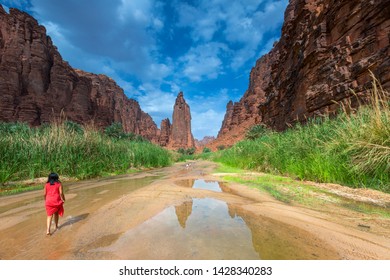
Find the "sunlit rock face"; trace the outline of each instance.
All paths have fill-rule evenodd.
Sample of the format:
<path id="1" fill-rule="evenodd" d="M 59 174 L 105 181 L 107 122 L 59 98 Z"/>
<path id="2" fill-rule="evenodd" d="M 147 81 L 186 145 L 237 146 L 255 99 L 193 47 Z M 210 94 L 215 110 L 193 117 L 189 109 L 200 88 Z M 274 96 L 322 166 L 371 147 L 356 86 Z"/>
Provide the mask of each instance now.
<path id="1" fill-rule="evenodd" d="M 175 103 L 173 111 L 172 120 L 171 132 L 170 136 L 169 147 L 174 149 L 181 148 L 191 148 L 195 147 L 195 143 L 194 138 L 192 134 L 191 127 L 191 114 L 189 105 L 186 102 L 184 98 L 183 92 L 180 92 L 177 97 Z"/>
<path id="2" fill-rule="evenodd" d="M 92 123 L 100 129 L 110 125 L 114 122 L 121 122 L 125 131 L 138 134 L 152 141 L 157 143 L 159 132 L 156 125 L 148 114 L 142 111 L 137 101 L 127 98 L 121 88 L 111 79 L 104 75 L 98 75 L 74 69 L 63 59 L 47 34 L 45 28 L 29 15 L 16 9 L 10 9 L 9 15 L 0 4 L 0 121 L 13 122 L 26 122 L 34 126 L 53 121 L 64 115 L 68 120 L 83 124 Z"/>
<path id="3" fill-rule="evenodd" d="M 351 89 L 363 100 L 371 83 L 370 71 L 372 71 L 385 89 L 390 89 L 390 6 L 387 0 L 351 0 L 347 1 L 329 0 L 290 0 L 285 16 L 281 37 L 270 52 L 259 59 L 251 70 L 248 89 L 239 102 L 228 104 L 226 114 L 215 145 L 230 145 L 243 138 L 247 129 L 255 124 L 263 123 L 276 130 L 283 130 L 298 121 L 305 122 L 307 118 L 337 113 L 341 104 L 351 104 L 353 108 L 360 104 Z"/>

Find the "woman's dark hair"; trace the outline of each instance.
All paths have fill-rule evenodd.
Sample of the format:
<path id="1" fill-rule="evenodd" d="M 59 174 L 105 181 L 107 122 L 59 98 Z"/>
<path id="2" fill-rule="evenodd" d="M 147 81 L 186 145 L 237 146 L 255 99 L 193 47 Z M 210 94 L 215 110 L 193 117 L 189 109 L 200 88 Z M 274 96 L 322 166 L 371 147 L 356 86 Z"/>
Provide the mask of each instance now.
<path id="1" fill-rule="evenodd" d="M 55 182 L 59 182 L 59 175 L 56 173 L 53 172 L 49 174 L 47 183 L 51 183 L 49 184 L 54 185 Z"/>

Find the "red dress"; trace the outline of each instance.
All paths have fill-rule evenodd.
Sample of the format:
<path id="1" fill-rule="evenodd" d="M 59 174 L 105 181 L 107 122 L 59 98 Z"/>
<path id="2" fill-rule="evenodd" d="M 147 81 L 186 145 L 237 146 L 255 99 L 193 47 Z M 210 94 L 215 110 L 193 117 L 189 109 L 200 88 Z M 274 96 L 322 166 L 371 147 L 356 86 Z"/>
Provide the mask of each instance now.
<path id="1" fill-rule="evenodd" d="M 63 216 L 64 210 L 63 206 L 63 202 L 60 195 L 60 190 L 59 192 L 60 186 L 61 186 L 59 182 L 55 182 L 52 186 L 50 183 L 46 183 L 45 187 L 46 197 L 45 204 L 46 208 L 47 216 L 50 216 L 57 212 L 61 216 Z"/>

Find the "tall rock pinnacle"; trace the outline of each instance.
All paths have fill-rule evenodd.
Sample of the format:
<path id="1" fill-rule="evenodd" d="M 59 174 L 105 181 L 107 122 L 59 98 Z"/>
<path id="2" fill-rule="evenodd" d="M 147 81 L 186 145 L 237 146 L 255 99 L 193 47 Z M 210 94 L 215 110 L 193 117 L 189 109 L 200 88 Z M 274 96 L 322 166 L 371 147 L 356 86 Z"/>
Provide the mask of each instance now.
<path id="1" fill-rule="evenodd" d="M 181 148 L 190 148 L 195 147 L 195 142 L 191 130 L 191 115 L 189 106 L 184 99 L 183 92 L 180 92 L 177 97 L 174 107 L 172 119 L 171 133 L 169 146 L 174 149 Z"/>

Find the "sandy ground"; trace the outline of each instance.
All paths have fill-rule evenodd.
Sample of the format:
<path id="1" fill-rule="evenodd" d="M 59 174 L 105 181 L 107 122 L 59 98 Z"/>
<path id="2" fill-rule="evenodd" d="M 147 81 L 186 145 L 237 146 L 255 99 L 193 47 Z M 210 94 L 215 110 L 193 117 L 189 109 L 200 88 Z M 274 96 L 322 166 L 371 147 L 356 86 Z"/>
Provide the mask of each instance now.
<path id="1" fill-rule="evenodd" d="M 216 164 L 204 161 L 196 161 L 187 168 L 183 162 L 167 168 L 119 177 L 65 184 L 67 200 L 65 206 L 65 216 L 60 219 L 60 230 L 49 237 L 45 236 L 45 217 L 43 197 L 40 191 L 0 198 L 0 259 L 235 259 L 239 258 L 288 259 L 390 259 L 390 217 L 365 214 L 331 204 L 310 207 L 297 204 L 287 204 L 276 200 L 266 193 L 237 183 L 220 183 L 222 192 L 191 188 L 194 180 L 203 180 L 207 182 L 222 181 L 223 174 L 215 173 Z M 182 236 L 184 229 L 189 230 L 191 217 L 195 217 L 197 204 L 203 200 L 222 201 L 226 204 L 230 216 L 235 218 L 235 222 L 243 221 L 250 234 L 250 251 L 244 255 L 237 255 L 237 246 L 219 253 L 212 249 L 207 241 L 207 236 L 213 237 L 213 227 L 206 227 L 205 237 Z M 317 186 L 331 191 L 335 194 L 360 201 L 369 201 L 386 209 L 390 204 L 390 195 L 370 190 L 354 190 L 336 185 L 317 185 Z M 215 242 L 220 241 L 221 245 L 239 240 L 242 236 L 234 233 L 226 241 L 216 233 Z M 171 222 L 169 211 L 175 214 L 175 221 L 182 226 L 172 231 L 168 226 Z M 213 208 L 203 212 L 204 220 L 213 215 Z"/>

